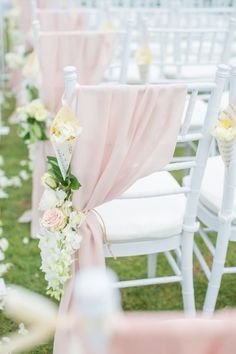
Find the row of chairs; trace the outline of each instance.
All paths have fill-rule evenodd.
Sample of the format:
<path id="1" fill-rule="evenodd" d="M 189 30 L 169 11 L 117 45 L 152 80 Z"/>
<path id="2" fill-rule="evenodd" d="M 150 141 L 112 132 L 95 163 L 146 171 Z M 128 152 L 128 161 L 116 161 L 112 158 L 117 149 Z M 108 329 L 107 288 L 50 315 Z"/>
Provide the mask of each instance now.
<path id="1" fill-rule="evenodd" d="M 62 16 L 54 13 L 49 16 L 44 12 L 38 13 L 42 28 L 39 27 L 39 22 L 34 21 L 34 30 L 39 56 L 40 57 L 40 49 L 44 42 L 55 42 L 56 37 L 60 42 L 60 48 L 62 49 L 69 46 L 72 41 L 80 43 L 83 41 L 95 43 L 98 37 L 103 38 L 103 46 L 107 46 L 111 45 L 111 38 L 117 38 L 113 45 L 113 49 L 108 59 L 110 64 L 104 76 L 105 81 L 110 82 L 110 81 L 123 83 L 127 82 L 132 84 L 149 82 L 156 83 L 162 80 L 197 79 L 208 79 L 214 77 L 215 69 L 216 65 L 220 63 L 228 63 L 233 54 L 233 47 L 236 21 L 232 19 L 227 28 L 212 28 L 187 29 L 171 28 L 167 29 L 149 28 L 143 23 L 143 30 L 139 32 L 132 28 L 132 23 L 129 23 L 126 31 L 122 30 L 118 31 L 98 31 L 92 32 L 74 31 L 73 24 L 77 25 L 77 21 L 72 22 L 66 21 L 67 27 L 63 26 L 63 22 L 58 20 L 63 16 L 69 19 L 71 14 L 65 12 Z M 136 57 L 136 53 L 142 46 L 145 55 L 145 50 L 150 51 L 151 58 L 148 64 L 143 63 L 147 74 L 141 77 L 139 66 Z M 71 22 L 71 27 L 67 25 Z"/>
<path id="2" fill-rule="evenodd" d="M 80 14 L 88 17 L 86 29 L 95 29 L 107 22 L 113 25 L 114 29 L 123 28 L 127 23 L 129 19 L 138 24 L 139 21 L 146 19 L 151 27 L 191 27 L 189 28 L 202 26 L 215 28 L 222 27 L 227 27 L 228 24 L 231 17 L 235 17 L 235 7 L 226 7 L 210 8 L 202 7 L 194 8 L 174 6 L 170 8 L 157 8 L 159 7 L 151 8 L 147 8 L 137 7 L 133 8 L 127 7 L 114 7 L 105 3 L 96 8 L 69 8 L 63 9 L 50 7 L 41 9 L 41 11 L 49 12 L 48 17 L 51 11 L 58 11 L 58 12 L 71 10 L 80 12 Z M 32 5 L 33 18 L 36 19 L 37 4 L 36 0 L 33 0 Z"/>
<path id="3" fill-rule="evenodd" d="M 199 141 L 195 159 L 188 156 L 186 162 L 175 160 L 172 165 L 167 165 L 166 171 L 147 177 L 146 181 L 140 181 L 132 187 L 136 193 L 134 197 L 132 189 L 127 192 L 122 199 L 100 207 L 98 211 L 107 225 L 107 236 L 112 245 L 112 251 L 118 256 L 144 254 L 149 255 L 148 268 L 150 278 L 126 283 L 120 282 L 119 286 L 130 286 L 143 285 L 180 281 L 183 287 L 184 308 L 189 311 L 194 311 L 194 302 L 192 278 L 192 250 L 193 236 L 196 229 L 195 219 L 200 191 L 200 184 L 203 174 L 211 139 L 209 133 L 213 121 L 216 117 L 220 106 L 220 100 L 225 86 L 229 77 L 229 71 L 227 67 L 221 67 L 217 73 L 216 83 L 209 82 L 202 84 L 198 82 L 187 84 L 189 94 L 186 104 L 185 118 L 179 135 L 178 142 L 183 143 L 195 141 Z M 39 41 L 37 50 L 40 58 L 44 58 L 44 64 L 41 72 L 48 70 L 52 72 L 56 68 L 55 74 L 50 79 L 47 74 L 42 82 L 42 91 L 47 94 L 50 84 L 57 106 L 62 94 L 61 90 L 63 85 L 59 82 L 59 91 L 57 91 L 57 81 L 63 66 L 71 63 L 74 57 L 72 52 L 65 49 L 73 46 L 64 47 L 60 44 L 58 48 L 62 50 L 61 54 L 53 49 L 52 55 L 46 53 L 40 41 L 40 37 L 47 39 L 47 44 L 44 48 L 52 49 L 57 39 L 63 35 L 59 33 L 39 33 Z M 192 115 L 196 100 L 204 91 L 211 96 L 207 105 L 206 121 L 203 125 L 203 130 L 194 133 L 190 131 Z M 174 270 L 174 276 L 160 278 L 154 276 L 156 260 L 155 254 L 164 251 L 168 261 Z M 193 169 L 191 181 L 188 186 L 181 187 L 170 173 L 175 169 Z M 71 92 L 76 83 L 75 69 L 66 69 L 66 92 Z M 65 40 L 67 44 L 74 33 L 65 33 Z M 234 71 L 232 71 L 231 93 L 229 97 L 232 97 L 234 77 Z M 63 56 L 65 52 L 67 55 L 58 67 L 55 65 Z M 139 218 L 129 214 L 134 210 L 140 214 Z M 124 223 L 123 228 L 120 221 L 113 217 L 118 214 Z M 141 210 L 142 204 L 147 212 L 147 219 Z M 142 229 L 140 224 L 136 224 L 138 220 L 146 223 Z M 135 232 L 131 230 L 130 225 L 136 225 Z M 140 230 L 145 230 L 146 237 L 140 234 Z M 79 75 L 79 84 L 83 73 L 83 69 Z M 173 257 L 171 250 L 175 251 L 177 258 Z M 39 180 L 35 179 L 35 184 L 38 188 Z M 105 250 L 105 255 L 110 256 L 109 252 Z M 125 106 L 129 106 L 131 102 L 127 101 Z M 164 191 L 159 189 L 164 186 Z M 47 96 L 51 100 L 53 96 Z M 187 200 L 184 194 L 188 194 Z M 156 234 L 153 230 L 159 230 Z M 107 37 L 112 34 L 107 33 Z M 153 196 L 153 186 L 155 187 Z M 151 201 L 151 206 L 147 207 Z M 159 214 L 160 218 L 155 217 Z M 149 199 L 144 192 L 148 194 Z M 129 200 L 134 198 L 135 201 Z"/>
<path id="4" fill-rule="evenodd" d="M 117 7 L 133 7 L 131 8 L 140 7 L 148 8 L 165 7 L 181 6 L 184 7 L 225 7 L 227 6 L 232 7 L 236 4 L 234 0 L 50 0 L 50 5 L 57 7 L 73 6 L 90 7 L 100 7 L 102 3 L 105 3 Z M 46 0 L 38 0 L 38 4 L 44 4 Z"/>
<path id="5" fill-rule="evenodd" d="M 131 255 L 136 255 L 144 252 L 144 254 L 149 254 L 148 261 L 148 274 L 150 278 L 146 279 L 131 281 L 127 283 L 121 282 L 118 286 L 132 286 L 171 281 L 181 281 L 183 285 L 183 295 L 185 307 L 186 310 L 193 310 L 194 306 L 192 282 L 188 280 L 192 277 L 190 277 L 191 269 L 190 265 L 192 261 L 188 258 L 191 257 L 191 246 L 195 224 L 193 225 L 187 225 L 184 231 L 184 237 L 175 232 L 173 237 L 169 237 L 168 231 L 174 231 L 176 224 L 179 228 L 185 214 L 185 197 L 181 194 L 183 190 L 186 193 L 190 193 L 187 203 L 193 207 L 194 199 L 195 201 L 195 213 L 197 208 L 196 199 L 196 195 L 192 194 L 192 187 L 183 187 L 183 189 L 179 188 L 169 171 L 173 171 L 174 167 L 167 167 L 168 172 L 162 172 L 156 176 L 152 176 L 144 182 L 140 181 L 133 187 L 135 192 L 137 192 L 138 197 L 142 196 L 140 207 L 146 202 L 147 206 L 150 201 L 145 198 L 144 190 L 153 197 L 152 193 L 153 187 L 163 184 L 168 189 L 167 187 L 171 187 L 172 191 L 177 187 L 177 195 L 167 197 L 167 201 L 174 204 L 171 209 L 168 203 L 166 203 L 166 209 L 163 205 L 164 196 L 163 195 L 163 191 L 154 188 L 154 198 L 150 198 L 154 205 L 156 196 L 161 194 L 163 198 L 157 198 L 157 203 L 154 208 L 149 209 L 145 206 L 148 211 L 150 218 L 147 218 L 145 227 L 147 235 L 154 235 L 154 241 L 152 238 L 147 241 L 142 239 L 143 234 L 140 235 L 138 231 L 142 229 L 139 224 L 133 234 L 130 228 L 130 216 L 128 212 L 133 209 L 141 213 L 137 219 L 143 222 L 142 213 L 137 202 L 137 195 L 134 201 L 130 199 L 133 193 L 131 188 L 131 196 L 130 198 L 130 191 L 125 194 L 125 199 L 120 200 L 104 207 L 98 208 L 99 213 L 101 214 L 107 226 L 109 242 L 112 242 L 112 250 L 114 254 L 118 256 Z M 201 85 L 197 82 L 194 84 L 190 84 L 189 91 L 190 94 L 187 103 L 185 121 L 182 126 L 182 136 L 179 137 L 179 142 L 190 142 L 193 140 L 202 140 L 202 132 L 198 131 L 194 133 L 189 131 L 191 124 L 192 113 L 194 110 L 194 104 L 197 100 L 204 92 L 210 94 L 215 88 L 215 84 L 210 83 Z M 163 249 L 168 260 L 174 269 L 176 275 L 164 278 L 160 281 L 159 277 L 155 277 L 156 253 Z M 38 44 L 39 58 L 45 56 L 45 52 L 42 45 L 44 36 L 48 42 L 48 48 L 53 48 L 54 56 L 57 56 L 58 53 L 53 46 L 59 35 L 62 39 L 63 33 L 52 33 L 46 32 L 42 31 L 38 33 Z M 155 215 L 160 214 L 162 221 L 160 235 L 164 232 L 167 236 L 166 238 L 156 241 L 156 234 L 152 231 L 158 228 L 158 219 L 155 223 L 150 223 L 150 220 L 155 220 Z M 180 257 L 180 253 L 179 249 L 180 243 L 186 241 L 186 247 L 181 244 L 182 252 L 182 256 L 187 265 L 182 265 L 183 269 L 178 268 L 179 262 L 174 258 L 170 251 L 171 249 L 176 248 L 176 253 L 178 257 Z M 184 162 L 174 162 L 178 169 L 184 168 L 184 169 L 193 167 L 195 163 L 192 158 Z M 75 85 L 76 78 L 75 72 L 68 71 L 68 80 L 69 90 L 71 90 L 71 85 Z M 212 103 L 210 99 L 208 104 L 209 110 L 212 111 L 212 106 L 214 106 L 217 111 L 217 104 L 220 105 L 220 99 L 221 93 L 217 97 L 216 102 Z M 229 32 L 226 40 L 221 41 L 226 43 L 225 52 L 227 52 L 226 48 L 230 49 L 232 45 L 232 36 L 229 36 Z M 49 71 L 52 72 L 53 67 L 55 64 L 55 60 L 52 60 L 51 64 L 49 63 L 51 55 L 44 63 L 44 69 L 48 64 Z M 122 220 L 124 220 L 125 226 L 120 225 L 120 219 L 118 224 L 113 216 L 118 214 L 122 215 Z M 195 180 L 196 185 L 193 189 L 200 192 L 200 179 L 198 175 Z M 73 56 L 67 49 L 67 62 L 71 64 Z M 65 43 L 68 43 L 72 37 L 69 33 L 65 33 Z M 196 42 L 191 41 L 191 35 L 187 36 L 189 44 L 196 46 Z M 46 86 L 49 86 L 48 74 L 46 75 L 47 79 L 43 85 L 47 91 Z M 206 159 L 205 153 L 209 150 L 204 145 L 204 152 L 201 158 Z M 196 170 L 200 169 L 201 172 L 196 172 L 196 174 L 203 173 L 202 163 L 200 163 L 201 168 L 196 168 Z M 83 70 L 82 70 L 81 77 L 79 73 L 79 83 L 83 82 L 82 78 L 83 74 Z M 127 40 L 127 35 L 125 39 L 132 49 L 131 39 Z M 172 216 L 176 223 L 175 225 L 169 223 Z M 204 131 L 209 133 L 210 125 L 206 128 L 204 124 Z M 52 90 L 55 89 L 55 82 L 52 78 Z M 223 73 L 217 75 L 222 75 L 224 83 L 227 81 Z M 180 41 L 175 39 L 174 43 L 178 46 Z M 213 43 L 212 38 L 208 38 L 208 43 Z M 128 82 L 127 78 L 119 81 L 122 82 Z M 180 36 L 181 30 L 177 30 L 178 36 Z M 105 255 L 109 256 L 109 252 L 105 250 Z M 78 36 L 74 43 L 79 39 L 80 33 L 78 33 Z M 167 41 L 162 40 L 163 47 Z M 234 86 L 231 82 L 231 93 Z M 188 206 L 186 210 L 190 212 L 191 209 Z M 63 48 L 62 43 L 64 42 L 60 42 L 60 48 Z M 223 87 L 221 85 L 220 89 L 222 94 Z M 183 53 L 184 45 L 181 51 L 181 56 Z M 202 38 L 204 34 L 204 30 L 202 30 Z M 159 31 L 160 35 L 162 35 L 163 31 Z M 184 69 L 186 62 L 182 64 Z M 124 63 L 120 66 L 124 69 Z M 199 73 L 196 75 L 199 81 Z M 110 81 L 118 81 L 120 80 L 114 79 Z M 123 51 L 123 53 L 131 52 L 130 51 Z M 190 222 L 187 214 L 186 219 Z M 107 36 L 112 35 L 107 32 Z M 210 52 L 212 52 L 213 48 L 210 48 Z M 222 58 L 218 59 L 219 63 L 222 59 Z M 136 219 L 136 214 L 132 217 Z M 154 40 L 149 43 L 155 43 Z M 176 51 L 178 53 L 177 47 L 175 47 Z M 76 36 L 74 32 L 72 36 Z M 186 52 L 190 52 L 188 48 Z M 57 68 L 57 76 L 58 72 L 59 68 Z M 170 213 L 172 209 L 174 213 Z M 134 238 L 136 242 L 132 242 Z M 150 231 L 149 227 L 153 228 Z M 178 214 L 175 213 L 177 209 Z M 226 41 L 230 40 L 230 43 Z M 215 44 L 213 44 L 214 49 Z M 127 233 L 129 237 L 127 238 Z"/>

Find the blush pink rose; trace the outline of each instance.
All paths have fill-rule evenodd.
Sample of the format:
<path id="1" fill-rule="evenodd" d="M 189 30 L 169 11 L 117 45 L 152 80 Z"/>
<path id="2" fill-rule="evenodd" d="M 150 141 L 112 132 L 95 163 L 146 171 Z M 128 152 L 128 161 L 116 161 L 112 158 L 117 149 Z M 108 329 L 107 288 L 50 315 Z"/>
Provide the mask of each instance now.
<path id="1" fill-rule="evenodd" d="M 42 222 L 43 227 L 44 227 L 53 231 L 58 231 L 62 229 L 66 226 L 67 220 L 67 218 L 62 211 L 58 208 L 51 208 L 53 209 L 48 209 L 44 214 L 41 222 Z"/>

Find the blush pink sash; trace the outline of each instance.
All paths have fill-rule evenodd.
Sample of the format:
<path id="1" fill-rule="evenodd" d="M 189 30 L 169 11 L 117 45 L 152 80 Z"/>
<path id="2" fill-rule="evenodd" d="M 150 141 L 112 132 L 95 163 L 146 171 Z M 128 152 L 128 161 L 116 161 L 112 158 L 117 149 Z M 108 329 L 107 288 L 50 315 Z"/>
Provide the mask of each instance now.
<path id="1" fill-rule="evenodd" d="M 39 55 L 42 77 L 42 97 L 44 102 L 50 111 L 54 112 L 59 108 L 60 98 L 63 92 L 64 85 L 63 78 L 63 68 L 67 65 L 72 65 L 76 67 L 78 72 L 78 80 L 80 84 L 96 84 L 100 82 L 104 72 L 113 57 L 119 35 L 117 32 L 72 32 L 68 33 L 64 32 L 45 32 L 40 36 L 39 45 Z"/>
<path id="2" fill-rule="evenodd" d="M 37 10 L 37 17 L 40 23 L 40 29 L 43 31 L 77 31 L 85 29 L 88 22 L 89 15 L 87 11 L 74 9 L 68 10 L 50 9 L 42 10 Z"/>
<path id="3" fill-rule="evenodd" d="M 233 311 L 226 313 L 219 313 L 210 318 L 200 316 L 196 319 L 186 318 L 181 314 L 133 313 L 124 315 L 119 318 L 116 324 L 113 338 L 108 352 L 112 354 L 177 354 L 234 354 L 236 346 L 236 338 L 235 334 L 236 326 L 236 313 Z"/>
<path id="4" fill-rule="evenodd" d="M 96 33 L 82 32 L 77 32 L 67 35 L 64 31 L 62 35 L 58 33 L 50 34 L 48 33 L 40 37 L 40 52 L 41 76 L 42 80 L 41 87 L 41 96 L 45 104 L 50 111 L 55 114 L 60 106 L 62 93 L 64 89 L 63 68 L 67 65 L 74 65 L 77 69 L 80 84 L 97 84 L 101 79 L 105 70 L 112 58 L 118 37 L 118 33 L 114 33 L 100 32 Z M 45 171 L 45 155 L 42 151 L 50 151 L 50 143 L 46 142 L 37 151 L 35 168 L 33 175 L 32 215 L 31 226 L 31 233 L 34 238 L 38 231 L 38 207 L 42 188 L 40 185 L 41 176 Z"/>
<path id="5" fill-rule="evenodd" d="M 75 256 L 79 261 L 74 262 L 72 274 L 80 267 L 90 266 L 96 264 L 104 264 L 103 247 L 103 231 L 96 215 L 93 211 L 94 208 L 118 196 L 139 178 L 158 170 L 169 162 L 173 154 L 179 129 L 186 96 L 186 87 L 178 85 L 158 85 L 154 86 L 115 86 L 107 87 L 86 86 L 78 88 L 78 108 L 76 114 L 83 129 L 82 133 L 78 140 L 73 157 L 72 170 L 82 184 L 82 188 L 74 194 L 74 203 L 77 208 L 87 213 L 86 220 L 79 230 L 83 238 L 80 250 Z M 74 276 L 67 284 L 60 308 L 60 313 L 67 312 L 71 307 L 74 282 Z M 55 339 L 54 354 L 63 354 L 68 352 L 66 337 L 57 332 Z"/>

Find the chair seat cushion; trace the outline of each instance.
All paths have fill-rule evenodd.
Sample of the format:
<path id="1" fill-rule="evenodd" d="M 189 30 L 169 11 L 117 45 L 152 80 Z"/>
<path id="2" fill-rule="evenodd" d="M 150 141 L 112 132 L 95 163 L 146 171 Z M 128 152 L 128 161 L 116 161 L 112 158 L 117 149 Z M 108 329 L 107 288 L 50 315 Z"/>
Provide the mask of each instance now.
<path id="1" fill-rule="evenodd" d="M 189 65 L 185 64 L 181 69 L 181 73 L 179 77 L 179 79 L 186 80 L 194 80 L 205 79 L 205 80 L 214 78 L 216 70 L 217 69 L 215 65 Z M 177 76 L 177 71 L 176 67 L 172 66 L 169 66 L 165 71 L 165 76 L 169 79 L 175 79 Z"/>
<path id="2" fill-rule="evenodd" d="M 223 194 L 224 172 L 224 164 L 221 156 L 215 156 L 208 159 L 207 165 L 202 183 L 200 198 L 201 203 L 207 207 L 210 210 L 217 215 L 220 209 L 222 201 Z M 235 197 L 234 206 L 234 210 L 236 213 L 236 199 Z"/>
<path id="3" fill-rule="evenodd" d="M 148 198 L 130 199 L 117 199 L 100 206 L 96 209 L 101 216 L 106 226 L 107 239 L 111 242 L 117 242 L 166 238 L 179 234 L 182 229 L 183 220 L 185 209 L 186 197 L 182 194 Z M 137 195 L 144 193 L 172 190 L 180 187 L 170 173 L 163 171 L 164 172 L 155 173 L 136 182 L 124 195 L 132 194 Z"/>

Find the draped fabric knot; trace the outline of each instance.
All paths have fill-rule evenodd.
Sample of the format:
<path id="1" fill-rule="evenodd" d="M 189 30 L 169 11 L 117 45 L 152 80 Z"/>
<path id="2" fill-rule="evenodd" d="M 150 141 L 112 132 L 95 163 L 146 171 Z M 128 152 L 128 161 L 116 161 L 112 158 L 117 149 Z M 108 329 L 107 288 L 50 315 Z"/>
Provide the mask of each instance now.
<path id="1" fill-rule="evenodd" d="M 85 220 L 81 220 L 81 222 L 78 227 L 80 229 L 81 226 L 84 221 L 86 220 L 87 223 L 89 223 L 89 219 L 88 216 L 91 212 L 96 218 L 96 222 L 99 224 L 101 231 L 102 236 L 101 238 L 103 242 L 103 243 L 107 248 L 110 254 L 113 258 L 113 259 L 117 259 L 116 258 L 112 251 L 110 242 L 109 241 L 107 236 L 107 232 L 105 223 L 100 213 L 94 208 L 93 208 L 89 210 L 87 209 L 85 209 L 79 212 L 83 213 L 85 216 Z M 94 218 L 91 220 L 95 220 Z"/>

